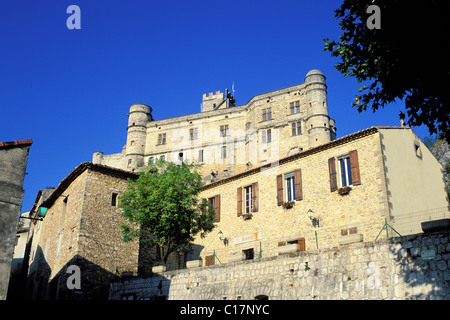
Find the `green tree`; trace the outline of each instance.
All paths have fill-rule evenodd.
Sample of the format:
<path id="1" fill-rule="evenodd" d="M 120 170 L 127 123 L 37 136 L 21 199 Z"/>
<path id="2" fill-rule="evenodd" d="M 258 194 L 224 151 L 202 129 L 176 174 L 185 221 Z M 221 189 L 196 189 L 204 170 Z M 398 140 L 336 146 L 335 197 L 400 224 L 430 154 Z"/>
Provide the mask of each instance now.
<path id="1" fill-rule="evenodd" d="M 143 242 L 160 247 L 162 261 L 165 265 L 171 252 L 179 248 L 183 248 L 193 241 L 194 237 L 199 234 L 203 237 L 214 228 L 214 212 L 208 205 L 207 200 L 198 197 L 202 187 L 201 177 L 197 170 L 198 165 L 182 163 L 180 166 L 170 162 L 159 160 L 155 163 L 150 163 L 146 171 L 142 172 L 136 181 L 129 180 L 126 191 L 120 196 L 119 207 L 123 209 L 122 215 L 128 222 L 120 224 L 124 242 L 138 238 Z"/>
<path id="2" fill-rule="evenodd" d="M 325 51 L 330 51 L 332 56 L 340 57 L 341 61 L 334 67 L 346 76 L 355 77 L 362 85 L 352 104 L 360 113 L 370 107 L 374 112 L 379 108 L 400 99 L 404 102 L 408 118 L 406 120 L 409 126 L 427 125 L 430 133 L 444 132 L 446 139 L 450 142 L 450 132 L 449 81 L 450 73 L 448 53 L 445 43 L 448 37 L 449 23 L 447 2 L 440 0 L 413 1 L 407 0 L 344 0 L 341 7 L 334 12 L 343 32 L 338 41 L 325 40 Z M 365 12 L 370 5 L 376 5 L 380 10 L 380 28 L 369 29 L 367 22 L 372 21 L 373 11 Z M 400 118 L 405 120 L 405 114 L 400 112 Z"/>

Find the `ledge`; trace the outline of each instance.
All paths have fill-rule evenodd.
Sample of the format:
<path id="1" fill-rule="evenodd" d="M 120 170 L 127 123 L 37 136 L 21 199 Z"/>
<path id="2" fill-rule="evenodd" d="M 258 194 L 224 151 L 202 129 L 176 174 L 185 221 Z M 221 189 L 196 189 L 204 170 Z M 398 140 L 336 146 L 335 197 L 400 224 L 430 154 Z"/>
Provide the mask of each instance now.
<path id="1" fill-rule="evenodd" d="M 352 235 L 347 235 L 339 237 L 338 240 L 339 245 L 351 244 L 352 243 L 363 242 L 363 234 L 350 234 Z"/>
<path id="2" fill-rule="evenodd" d="M 287 245 L 278 247 L 278 253 L 280 254 L 284 254 L 298 252 L 300 251 L 300 245 L 298 244 L 291 244 Z"/>

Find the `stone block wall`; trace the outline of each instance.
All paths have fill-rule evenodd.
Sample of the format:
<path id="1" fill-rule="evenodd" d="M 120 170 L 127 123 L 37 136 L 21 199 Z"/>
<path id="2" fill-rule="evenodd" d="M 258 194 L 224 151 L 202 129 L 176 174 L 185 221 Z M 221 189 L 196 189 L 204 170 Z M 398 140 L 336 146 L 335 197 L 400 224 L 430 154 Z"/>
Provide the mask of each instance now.
<path id="1" fill-rule="evenodd" d="M 376 242 L 355 243 L 325 249 L 311 250 L 292 255 L 287 255 L 237 262 L 226 263 L 214 266 L 165 272 L 148 278 L 125 279 L 111 284 L 109 299 L 116 300 L 126 297 L 135 299 L 206 300 L 251 300 L 265 295 L 269 300 L 290 300 L 294 299 L 317 300 L 356 300 L 365 299 L 376 300 L 441 299 L 450 300 L 450 231 L 431 234 L 420 234 L 399 238 L 383 239 Z"/>

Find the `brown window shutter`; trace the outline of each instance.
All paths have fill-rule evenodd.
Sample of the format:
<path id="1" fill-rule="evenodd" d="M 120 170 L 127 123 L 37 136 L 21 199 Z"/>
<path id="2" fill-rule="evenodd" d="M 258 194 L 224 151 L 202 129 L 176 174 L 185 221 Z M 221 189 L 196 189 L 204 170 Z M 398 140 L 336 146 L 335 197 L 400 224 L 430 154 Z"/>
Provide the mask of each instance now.
<path id="1" fill-rule="evenodd" d="M 259 208 L 258 201 L 258 184 L 257 182 L 252 184 L 252 212 L 258 212 L 258 206 Z"/>
<path id="2" fill-rule="evenodd" d="M 301 169 L 299 169 L 294 172 L 295 188 L 295 200 L 301 200 L 303 199 L 302 190 L 302 180 Z"/>
<path id="3" fill-rule="evenodd" d="M 215 204 L 214 211 L 215 209 L 215 222 L 220 222 L 220 195 L 216 195 L 214 200 Z"/>
<path id="4" fill-rule="evenodd" d="M 361 183 L 360 175 L 358 157 L 357 152 L 358 151 L 354 150 L 349 153 L 351 169 L 352 183 L 354 185 L 360 185 Z"/>
<path id="5" fill-rule="evenodd" d="M 242 187 L 239 187 L 237 190 L 237 215 L 238 217 L 242 215 Z"/>
<path id="6" fill-rule="evenodd" d="M 286 242 L 285 241 L 281 241 L 279 242 L 278 243 L 278 247 L 283 246 L 285 246 Z"/>
<path id="7" fill-rule="evenodd" d="M 298 238 L 298 243 L 300 247 L 300 251 L 305 251 L 305 238 Z"/>
<path id="8" fill-rule="evenodd" d="M 330 158 L 328 161 L 329 170 L 330 182 L 330 188 L 331 192 L 333 192 L 337 190 L 337 175 L 336 171 L 335 158 Z"/>
<path id="9" fill-rule="evenodd" d="M 278 174 L 276 178 L 277 180 L 277 198 L 278 206 L 281 206 L 283 203 L 283 181 L 281 173 L 279 176 Z"/>
<path id="10" fill-rule="evenodd" d="M 208 255 L 210 256 L 206 256 L 205 259 L 205 266 L 207 266 L 214 265 L 215 263 L 214 255 Z"/>

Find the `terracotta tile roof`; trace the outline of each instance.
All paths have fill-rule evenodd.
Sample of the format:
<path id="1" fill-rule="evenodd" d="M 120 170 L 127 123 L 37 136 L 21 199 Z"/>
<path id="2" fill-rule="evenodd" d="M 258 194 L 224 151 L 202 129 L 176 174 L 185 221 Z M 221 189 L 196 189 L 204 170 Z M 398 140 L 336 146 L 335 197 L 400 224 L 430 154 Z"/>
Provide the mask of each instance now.
<path id="1" fill-rule="evenodd" d="M 0 142 L 0 148 L 10 148 L 20 146 L 30 146 L 32 143 L 32 139 L 28 139 L 24 140 L 19 140 L 3 142 Z"/>
<path id="2" fill-rule="evenodd" d="M 362 130 L 356 132 L 342 137 L 319 146 L 306 150 L 300 152 L 293 155 L 282 158 L 275 162 L 266 164 L 255 168 L 211 183 L 203 186 L 202 190 L 207 190 L 222 184 L 242 178 L 260 172 L 266 168 L 268 168 L 276 166 L 293 161 L 297 159 L 302 158 L 345 143 L 379 132 L 380 129 L 412 129 L 408 126 L 403 127 L 387 126 L 375 126 Z"/>

